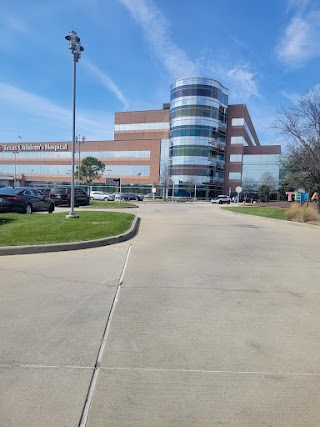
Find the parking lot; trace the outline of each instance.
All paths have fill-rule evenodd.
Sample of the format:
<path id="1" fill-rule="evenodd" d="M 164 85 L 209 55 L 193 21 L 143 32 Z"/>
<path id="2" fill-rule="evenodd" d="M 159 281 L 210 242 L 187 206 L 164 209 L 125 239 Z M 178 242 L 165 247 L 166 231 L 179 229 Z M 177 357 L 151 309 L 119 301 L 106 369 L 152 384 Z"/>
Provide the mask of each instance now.
<path id="1" fill-rule="evenodd" d="M 211 203 L 141 203 L 135 211 L 141 218 L 139 234 L 130 241 L 107 247 L 76 251 L 1 257 L 0 312 L 1 327 L 0 334 L 0 426 L 43 427 L 73 426 L 106 427 L 153 427 L 236 426 L 247 427 L 268 426 L 295 427 L 319 425 L 320 371 L 319 365 L 320 343 L 320 301 L 319 282 L 320 268 L 319 229 L 311 226 L 230 213 Z"/>

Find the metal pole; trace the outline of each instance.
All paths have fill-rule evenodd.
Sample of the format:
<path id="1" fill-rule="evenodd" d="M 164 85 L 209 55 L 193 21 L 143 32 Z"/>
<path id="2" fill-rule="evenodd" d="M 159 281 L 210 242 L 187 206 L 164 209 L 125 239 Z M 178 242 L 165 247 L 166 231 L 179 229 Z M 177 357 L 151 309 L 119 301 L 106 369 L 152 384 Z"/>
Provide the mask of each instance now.
<path id="1" fill-rule="evenodd" d="M 194 199 L 194 201 L 196 201 L 197 193 L 197 187 L 195 183 Z"/>
<path id="2" fill-rule="evenodd" d="M 75 186 L 75 125 L 75 120 L 76 98 L 76 64 L 81 56 L 81 52 L 85 49 L 80 45 L 80 39 L 75 31 L 72 31 L 64 37 L 69 42 L 68 46 L 71 51 L 73 58 L 73 103 L 72 132 L 72 158 L 71 181 L 71 190 L 70 211 L 68 216 L 67 214 L 67 218 L 78 218 L 79 216 L 74 214 L 74 208 Z"/>
<path id="3" fill-rule="evenodd" d="M 15 160 L 14 176 L 14 183 L 13 187 L 17 186 L 16 185 L 16 154 L 18 153 L 14 152 Z"/>
<path id="4" fill-rule="evenodd" d="M 80 184 L 80 158 L 81 144 L 80 135 L 78 136 L 79 152 L 78 167 L 78 187 Z"/>
<path id="5" fill-rule="evenodd" d="M 75 181 L 74 177 L 75 173 L 75 119 L 76 97 L 76 59 L 74 56 L 73 61 L 73 116 L 72 123 L 73 127 L 72 134 L 72 159 L 71 180 L 71 190 L 70 211 L 68 217 L 75 218 L 79 216 L 75 215 L 74 208 L 74 198 L 75 190 L 74 192 Z"/>
<path id="6" fill-rule="evenodd" d="M 173 180 L 172 196 L 172 203 L 174 200 L 174 194 L 175 184 Z"/>

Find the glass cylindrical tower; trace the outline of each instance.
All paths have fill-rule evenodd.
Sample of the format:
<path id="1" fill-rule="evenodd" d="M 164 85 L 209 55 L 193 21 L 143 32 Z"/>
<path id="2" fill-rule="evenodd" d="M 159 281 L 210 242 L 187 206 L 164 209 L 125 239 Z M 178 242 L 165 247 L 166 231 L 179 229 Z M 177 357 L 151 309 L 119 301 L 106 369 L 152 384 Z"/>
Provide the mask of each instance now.
<path id="1" fill-rule="evenodd" d="M 181 184 L 185 183 L 204 184 L 210 187 L 210 193 L 219 193 L 222 187 L 224 176 L 228 94 L 228 89 L 222 86 L 218 81 L 207 78 L 185 78 L 175 81 L 171 86 L 170 109 L 170 171 L 171 177 L 175 184 Z"/>

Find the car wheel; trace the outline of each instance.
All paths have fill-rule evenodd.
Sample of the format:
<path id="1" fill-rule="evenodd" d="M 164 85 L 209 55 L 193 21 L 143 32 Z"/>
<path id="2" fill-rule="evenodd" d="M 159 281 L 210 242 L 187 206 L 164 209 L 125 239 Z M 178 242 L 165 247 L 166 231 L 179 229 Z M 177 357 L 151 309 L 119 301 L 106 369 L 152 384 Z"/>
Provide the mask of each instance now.
<path id="1" fill-rule="evenodd" d="M 222 200 L 219 200 L 219 204 L 222 204 L 223 203 Z"/>
<path id="2" fill-rule="evenodd" d="M 32 214 L 32 206 L 29 204 L 27 204 L 25 208 L 25 213 L 28 214 Z"/>
<path id="3" fill-rule="evenodd" d="M 227 204 L 230 204 L 230 201 L 228 201 Z"/>
<path id="4" fill-rule="evenodd" d="M 49 208 L 48 213 L 53 213 L 55 207 L 54 204 L 50 204 Z"/>

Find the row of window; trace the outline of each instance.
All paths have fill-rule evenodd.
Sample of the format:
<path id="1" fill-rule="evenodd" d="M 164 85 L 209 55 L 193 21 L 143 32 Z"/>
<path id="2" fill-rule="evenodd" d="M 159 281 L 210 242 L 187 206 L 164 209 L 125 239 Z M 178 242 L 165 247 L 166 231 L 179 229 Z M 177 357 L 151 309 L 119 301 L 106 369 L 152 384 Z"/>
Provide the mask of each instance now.
<path id="1" fill-rule="evenodd" d="M 209 157 L 211 152 L 210 147 L 206 146 L 202 146 L 182 145 L 178 145 L 180 146 L 175 146 L 171 148 L 170 152 L 170 156 L 172 157 L 177 156 L 192 156 Z"/>
<path id="2" fill-rule="evenodd" d="M 279 167 L 280 159 L 280 155 L 276 154 L 264 154 L 262 155 L 244 155 L 243 158 L 243 164 L 246 165 L 259 165 L 268 164 L 268 165 L 272 164 L 277 165 L 278 169 Z"/>
<path id="3" fill-rule="evenodd" d="M 181 126 L 173 127 L 170 132 L 170 138 L 183 137 L 188 136 L 203 137 L 212 138 L 214 139 L 217 135 L 218 130 L 214 127 L 208 126 L 194 125 L 196 126 L 188 126 L 185 125 Z M 220 136 L 225 136 L 221 133 L 224 132 L 223 130 L 219 129 Z"/>
<path id="4" fill-rule="evenodd" d="M 212 118 L 221 121 L 224 123 L 227 123 L 226 108 L 220 106 L 218 110 L 218 108 L 202 105 L 189 105 L 185 106 L 182 106 L 171 109 L 170 114 L 170 118 L 173 119 L 181 117 L 185 117 L 196 116 Z"/>
<path id="5" fill-rule="evenodd" d="M 203 165 L 173 165 L 170 167 L 170 171 L 171 175 L 200 176 L 205 177 L 209 177 L 219 179 L 224 179 L 224 173 L 221 169 L 213 167 L 206 167 Z"/>
<path id="6" fill-rule="evenodd" d="M 266 174 L 270 175 L 273 177 L 274 183 L 277 187 L 279 180 L 279 170 L 273 170 L 267 167 L 264 167 L 256 170 L 252 170 L 251 168 L 244 167 L 243 169 L 242 176 L 243 182 L 248 181 L 255 181 L 260 186 Z"/>
<path id="7" fill-rule="evenodd" d="M 178 98 L 171 100 L 170 105 L 170 110 L 171 110 L 177 107 L 192 105 L 201 105 L 213 107 L 218 109 L 221 104 L 217 99 L 213 98 L 207 98 L 201 97 L 201 98 L 194 96 L 195 97 L 190 96 L 188 97 L 182 98 Z"/>
<path id="8" fill-rule="evenodd" d="M 188 166 L 180 165 L 170 166 L 170 171 L 172 175 L 177 175 L 198 176 L 202 176 L 206 177 L 209 176 L 209 167 L 200 166 L 192 165 Z"/>
<path id="9" fill-rule="evenodd" d="M 238 137 L 231 137 L 231 142 L 232 146 L 234 144 L 239 144 L 244 146 L 248 146 L 248 144 L 246 140 L 241 136 L 236 136 Z"/>
<path id="10" fill-rule="evenodd" d="M 220 160 L 224 160 L 224 152 L 218 151 L 211 147 L 206 145 L 201 146 L 199 145 L 194 146 L 190 145 L 177 145 L 179 146 L 175 146 L 170 149 L 170 157 L 177 157 L 175 156 L 184 157 L 192 156 L 199 157 L 204 157 L 209 158 L 213 157 Z"/>
<path id="11" fill-rule="evenodd" d="M 230 162 L 242 162 L 242 156 L 241 154 L 233 155 L 231 153 L 230 158 Z"/>
<path id="12" fill-rule="evenodd" d="M 229 104 L 228 103 L 228 95 L 226 94 L 219 88 L 207 85 L 188 85 L 182 86 L 176 88 L 172 90 L 171 95 L 171 100 L 179 97 L 192 96 L 200 96 L 219 99 L 218 100 L 225 105 Z"/>
<path id="13" fill-rule="evenodd" d="M 71 174 L 71 165 L 26 165 L 16 164 L 16 169 L 14 164 L 6 165 L 1 165 L 1 173 L 6 174 L 12 175 L 15 173 L 15 169 L 17 174 L 23 174 L 28 175 L 32 174 L 49 175 L 62 175 Z M 105 176 L 133 176 L 137 175 L 146 176 L 150 176 L 150 165 L 106 165 L 104 173 Z"/>
<path id="14" fill-rule="evenodd" d="M 248 124 L 244 118 L 233 118 L 232 121 L 232 126 L 244 126 L 251 141 L 252 145 L 254 145 L 255 147 L 256 143 L 255 140 L 252 134 Z"/>
<path id="15" fill-rule="evenodd" d="M 153 123 L 143 123 L 123 124 L 117 124 L 114 126 L 114 130 L 117 131 L 137 131 L 154 130 L 158 130 L 169 129 L 169 123 L 167 122 L 161 122 L 155 123 L 157 122 Z"/>
<path id="16" fill-rule="evenodd" d="M 239 172 L 230 172 L 229 175 L 229 180 L 241 180 L 241 173 Z"/>
<path id="17" fill-rule="evenodd" d="M 129 159 L 134 158 L 134 159 L 141 158 L 150 158 L 150 150 L 146 151 L 81 151 L 80 156 L 82 159 L 86 157 L 95 157 L 101 159 L 119 159 L 125 158 Z M 71 159 L 72 153 L 68 151 L 51 152 L 49 151 L 44 152 L 44 151 L 35 152 L 35 151 L 30 152 L 26 151 L 20 151 L 15 155 L 18 162 L 20 158 L 23 159 L 53 159 L 51 158 L 58 159 L 58 158 L 65 159 Z M 13 152 L 8 152 L 0 151 L 0 159 L 6 158 L 7 159 L 14 159 Z M 76 156 L 78 156 L 78 152 L 76 150 Z"/>
<path id="18" fill-rule="evenodd" d="M 190 156 L 185 157 L 181 156 L 177 157 L 172 157 L 171 161 L 171 165 L 196 165 L 194 166 L 205 165 L 203 166 L 209 165 L 210 159 L 209 161 L 208 157 Z"/>

